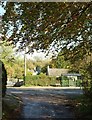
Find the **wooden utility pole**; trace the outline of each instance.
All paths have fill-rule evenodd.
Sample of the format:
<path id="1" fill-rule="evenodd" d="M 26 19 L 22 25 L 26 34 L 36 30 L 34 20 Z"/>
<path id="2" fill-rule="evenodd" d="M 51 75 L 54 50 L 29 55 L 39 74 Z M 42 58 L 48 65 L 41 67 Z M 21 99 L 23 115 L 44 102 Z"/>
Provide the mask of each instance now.
<path id="1" fill-rule="evenodd" d="M 25 86 L 26 74 L 26 47 L 25 45 L 24 57 L 24 84 Z"/>

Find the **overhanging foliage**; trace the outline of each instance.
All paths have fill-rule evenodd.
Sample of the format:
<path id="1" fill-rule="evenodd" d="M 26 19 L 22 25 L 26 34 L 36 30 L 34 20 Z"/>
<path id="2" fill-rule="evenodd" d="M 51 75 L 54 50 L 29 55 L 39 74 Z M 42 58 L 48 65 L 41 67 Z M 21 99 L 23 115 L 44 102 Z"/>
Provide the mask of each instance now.
<path id="1" fill-rule="evenodd" d="M 72 2 L 74 3 L 56 3 L 58 2 L 52 3 L 44 2 L 40 3 L 34 3 L 30 2 L 26 3 L 21 2 L 23 3 L 18 2 L 14 3 L 8 3 L 8 1 L 5 8 L 6 10 L 5 16 L 4 14 L 3 19 L 3 33 L 5 36 L 11 34 L 10 38 L 9 36 L 9 41 L 13 41 L 14 44 L 20 42 L 20 44 L 19 48 L 22 49 L 26 46 L 29 46 L 29 52 L 34 49 L 49 49 L 53 42 L 53 46 L 57 52 L 59 48 L 60 50 L 62 47 L 64 51 L 67 52 L 70 50 L 73 50 L 77 52 L 76 54 L 80 52 L 80 50 L 79 48 L 83 48 L 81 50 L 83 49 L 84 53 L 90 51 L 91 46 L 92 42 L 92 34 L 91 36 L 92 28 L 92 18 L 91 14 L 92 10 L 92 2 L 87 2 L 89 3 L 84 2 L 80 3 Z M 9 34 L 9 29 L 12 29 L 12 35 L 11 32 Z M 78 46 L 78 49 L 74 47 L 77 46 Z M 10 27 L 11 25 L 12 27 L 12 28 Z M 67 49 L 68 47 L 68 51 Z"/>

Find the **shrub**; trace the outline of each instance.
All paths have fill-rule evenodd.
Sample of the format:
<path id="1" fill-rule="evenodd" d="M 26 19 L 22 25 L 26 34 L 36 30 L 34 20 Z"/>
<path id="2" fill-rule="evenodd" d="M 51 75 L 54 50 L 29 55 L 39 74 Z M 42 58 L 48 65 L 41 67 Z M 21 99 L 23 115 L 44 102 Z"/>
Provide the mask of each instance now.
<path id="1" fill-rule="evenodd" d="M 81 87 L 82 83 L 82 80 L 77 80 L 76 82 L 76 86 L 79 87 Z"/>
<path id="2" fill-rule="evenodd" d="M 62 76 L 61 85 L 64 87 L 68 87 L 69 85 L 69 78 L 66 76 Z"/>

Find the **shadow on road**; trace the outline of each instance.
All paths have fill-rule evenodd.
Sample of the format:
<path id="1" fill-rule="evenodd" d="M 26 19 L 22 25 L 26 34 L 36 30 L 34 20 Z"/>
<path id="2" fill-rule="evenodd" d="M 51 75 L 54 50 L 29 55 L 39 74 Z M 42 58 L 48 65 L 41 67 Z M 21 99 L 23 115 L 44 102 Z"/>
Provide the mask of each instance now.
<path id="1" fill-rule="evenodd" d="M 46 120 L 51 119 L 49 120 L 56 119 L 75 119 L 75 115 L 73 109 L 74 108 L 70 105 L 69 101 L 70 103 L 70 98 L 71 98 L 80 94 L 82 94 L 82 91 L 79 89 L 57 89 L 37 88 L 39 89 L 35 88 L 8 88 L 7 93 L 16 94 L 18 96 L 22 98 L 23 104 L 23 108 L 21 114 L 21 118 L 26 120 L 27 119 L 48 119 Z"/>

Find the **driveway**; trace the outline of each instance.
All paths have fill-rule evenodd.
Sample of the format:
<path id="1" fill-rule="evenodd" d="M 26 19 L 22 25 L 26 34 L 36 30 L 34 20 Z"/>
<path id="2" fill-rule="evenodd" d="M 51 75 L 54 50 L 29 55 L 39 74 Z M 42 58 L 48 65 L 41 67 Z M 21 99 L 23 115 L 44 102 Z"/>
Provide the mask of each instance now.
<path id="1" fill-rule="evenodd" d="M 78 89 L 71 88 L 73 89 L 67 88 L 69 89 L 65 88 L 61 88 L 55 87 L 56 88 L 48 87 L 50 88 L 42 87 L 32 87 L 30 88 L 9 88 L 7 89 L 7 93 L 9 93 L 16 94 L 16 95 L 21 97 L 23 101 L 23 108 L 21 113 L 21 117 L 23 120 L 35 118 L 36 120 L 36 118 L 40 120 L 43 119 L 41 120 L 46 120 L 50 119 L 50 120 L 59 118 L 61 119 L 65 118 L 70 119 L 68 118 L 75 119 L 75 115 L 74 114 L 73 109 L 74 108 L 70 107 L 69 102 L 69 98 L 73 97 L 77 95 L 82 94 L 82 90 Z"/>

